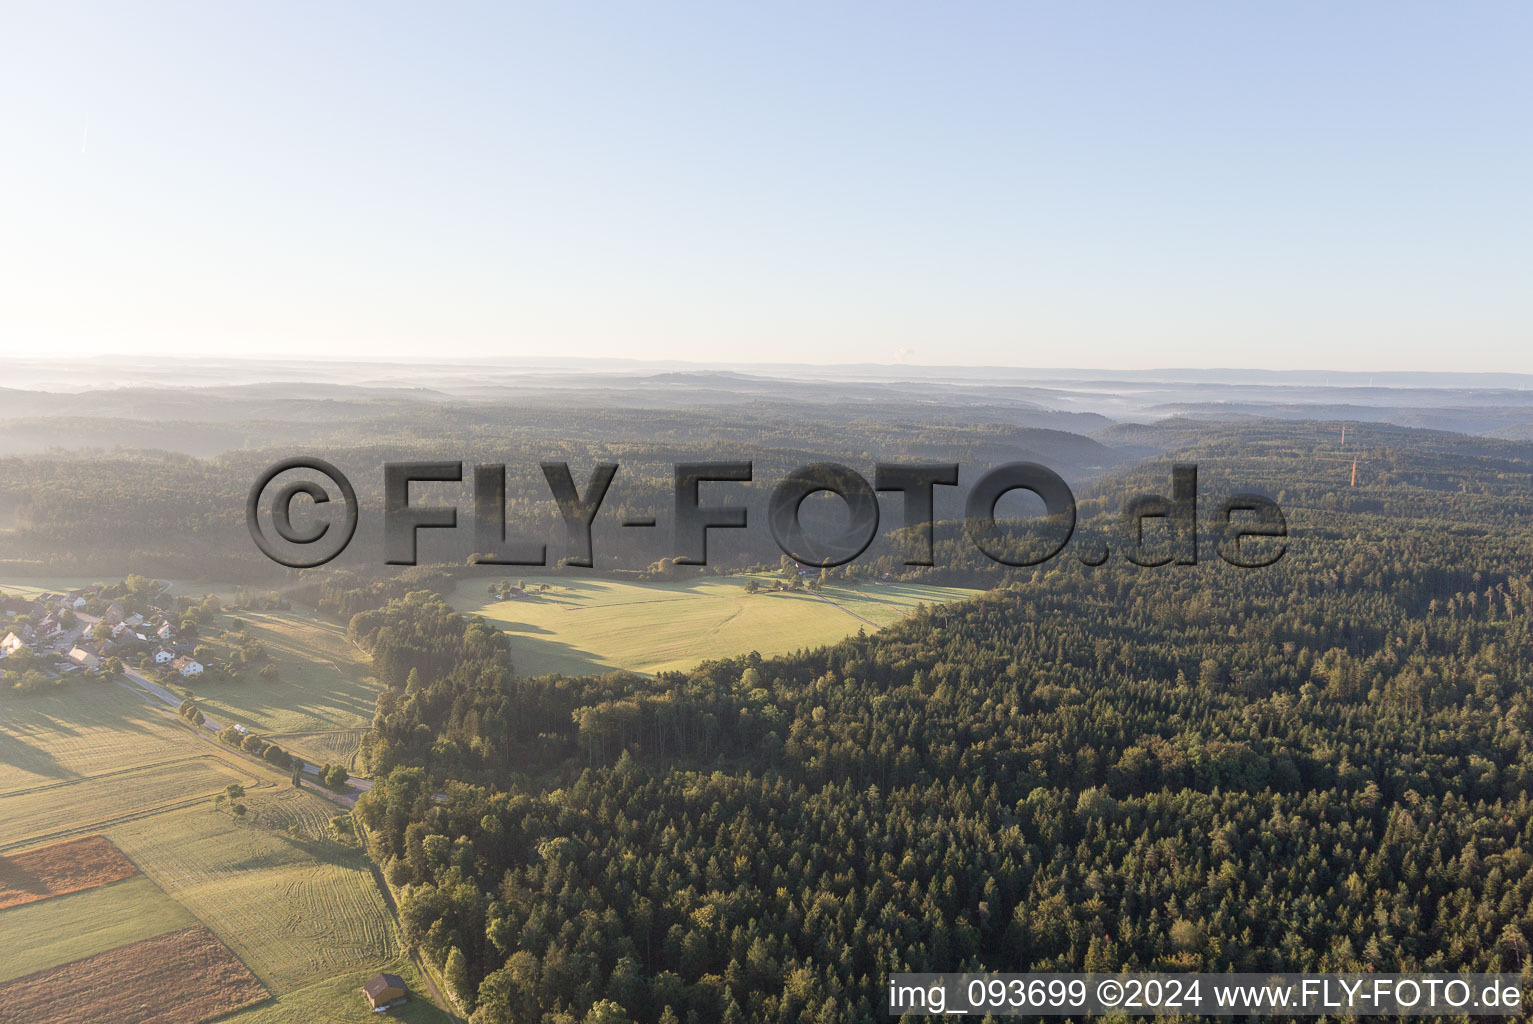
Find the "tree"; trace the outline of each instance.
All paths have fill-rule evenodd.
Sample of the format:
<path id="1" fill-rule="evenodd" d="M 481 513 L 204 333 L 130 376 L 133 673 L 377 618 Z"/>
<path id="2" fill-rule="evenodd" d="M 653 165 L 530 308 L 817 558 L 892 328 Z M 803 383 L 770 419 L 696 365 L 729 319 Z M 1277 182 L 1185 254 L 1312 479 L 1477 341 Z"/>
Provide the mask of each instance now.
<path id="1" fill-rule="evenodd" d="M 603 999 L 594 1004 L 583 1020 L 583 1024 L 632 1024 L 632 1019 L 627 1012 L 620 1004 L 608 999 Z"/>
<path id="2" fill-rule="evenodd" d="M 453 996 L 467 1011 L 473 1011 L 475 990 L 471 982 L 466 960 L 459 947 L 453 946 L 448 953 L 443 970 L 444 978 Z"/>

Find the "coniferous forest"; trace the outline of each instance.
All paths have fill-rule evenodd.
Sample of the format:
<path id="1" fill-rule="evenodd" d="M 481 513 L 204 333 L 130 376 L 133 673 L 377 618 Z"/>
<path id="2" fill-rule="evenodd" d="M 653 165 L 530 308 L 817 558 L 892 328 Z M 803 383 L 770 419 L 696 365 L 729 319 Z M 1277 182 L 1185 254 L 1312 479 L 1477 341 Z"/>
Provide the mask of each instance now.
<path id="1" fill-rule="evenodd" d="M 380 781 L 360 807 L 371 854 L 401 892 L 405 937 L 439 968 L 475 1022 L 871 1021 L 885 1016 L 881 980 L 893 970 L 1522 971 L 1533 935 L 1533 768 L 1529 764 L 1530 579 L 1526 523 L 1530 463 L 1520 448 L 1459 452 L 1440 437 L 1407 451 L 1374 449 L 1374 473 L 1357 489 L 1307 463 L 1287 426 L 1187 430 L 1177 460 L 1200 462 L 1207 493 L 1255 486 L 1282 501 L 1290 526 L 1287 554 L 1265 570 L 1237 570 L 1205 554 L 1197 566 L 1084 566 L 1067 557 L 1034 569 L 964 568 L 993 587 L 981 599 L 922 612 L 900 627 L 775 660 L 749 656 L 655 677 L 517 678 L 514 651 L 490 626 L 458 616 L 430 589 L 375 595 L 349 627 L 388 686 L 363 753 Z M 1110 535 L 1122 497 L 1169 481 L 1159 461 L 1112 477 L 1082 496 L 1086 525 Z M 939 573 L 966 558 L 939 528 Z"/>

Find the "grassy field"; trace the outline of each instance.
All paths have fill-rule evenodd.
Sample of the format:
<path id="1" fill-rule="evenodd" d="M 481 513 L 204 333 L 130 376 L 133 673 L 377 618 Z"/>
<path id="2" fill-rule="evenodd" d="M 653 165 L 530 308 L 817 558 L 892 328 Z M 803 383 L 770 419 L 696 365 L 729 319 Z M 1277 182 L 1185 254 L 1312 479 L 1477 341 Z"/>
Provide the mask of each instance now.
<path id="1" fill-rule="evenodd" d="M 139 875 L 116 883 L 0 911 L 0 947 L 8 951 L 0 961 L 0 981 L 6 981 L 170 931 L 191 927 L 198 923 L 191 913 L 166 895 L 149 879 Z"/>
<path id="2" fill-rule="evenodd" d="M 276 682 L 257 678 L 253 671 L 234 683 L 198 682 L 191 687 L 173 686 L 179 692 L 196 697 L 216 720 L 244 725 L 263 734 L 316 733 L 361 730 L 370 726 L 380 685 L 373 679 L 367 658 L 348 641 L 342 626 L 297 612 L 238 611 L 219 621 L 222 627 L 234 622 L 264 645 L 280 675 Z M 203 641 L 221 658 L 227 655 L 228 646 L 212 639 Z"/>
<path id="3" fill-rule="evenodd" d="M 900 583 L 826 587 L 820 597 L 806 592 L 747 594 L 745 576 L 666 583 L 630 583 L 607 580 L 558 578 L 549 590 L 525 599 L 498 601 L 488 596 L 489 578 L 464 581 L 450 597 L 459 611 L 481 615 L 512 634 L 513 659 L 519 674 L 532 675 L 554 672 L 577 674 L 623 669 L 646 673 L 688 668 L 704 660 L 757 652 L 767 656 L 833 643 L 861 629 L 873 630 L 892 624 L 909 615 L 920 603 L 936 604 L 974 596 L 978 591 Z"/>
<path id="4" fill-rule="evenodd" d="M 96 831 L 108 825 L 166 809 L 203 802 L 230 783 L 275 785 L 273 781 L 239 758 L 200 741 L 170 715 L 153 709 L 123 688 L 111 683 L 82 683 L 46 694 L 6 699 L 0 719 L 0 852 L 13 851 Z"/>
<path id="5" fill-rule="evenodd" d="M 106 683 L 79 683 L 54 691 L 22 698 L 7 698 L 0 714 L 0 795 L 56 783 L 75 781 L 115 770 L 172 760 L 187 755 L 187 733 L 175 720 L 146 706 L 142 700 L 117 685 Z"/>
<path id="6" fill-rule="evenodd" d="M 221 1020 L 219 1024 L 291 1024 L 297 1020 L 307 1024 L 363 1024 L 370 1021 L 393 1020 L 414 1024 L 447 1024 L 449 1018 L 423 995 L 425 990 L 418 971 L 408 958 L 402 957 L 392 962 L 380 962 L 364 970 L 340 975 L 283 994 L 274 1001 L 251 1008 Z M 378 971 L 396 974 L 404 980 L 411 994 L 409 1003 L 384 1015 L 375 1015 L 365 1006 L 359 991 L 363 983 Z"/>
<path id="7" fill-rule="evenodd" d="M 49 786 L 40 789 L 0 795 L 0 820 L 5 822 L 0 851 L 102 830 L 110 825 L 158 811 L 202 803 L 233 782 L 250 787 L 260 780 L 240 764 L 201 754 L 162 764 Z"/>

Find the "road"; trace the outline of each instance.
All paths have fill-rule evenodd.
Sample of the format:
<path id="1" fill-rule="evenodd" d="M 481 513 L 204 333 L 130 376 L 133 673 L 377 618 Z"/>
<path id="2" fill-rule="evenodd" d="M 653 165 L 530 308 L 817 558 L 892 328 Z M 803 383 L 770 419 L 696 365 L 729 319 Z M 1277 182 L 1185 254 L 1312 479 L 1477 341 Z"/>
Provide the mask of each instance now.
<path id="1" fill-rule="evenodd" d="M 163 704 L 173 711 L 178 710 L 183 699 L 172 691 L 150 679 L 137 669 L 125 667 L 123 673 L 132 685 L 122 684 L 131 691 L 136 689 L 140 696 L 150 698 Z M 317 783 L 314 791 L 350 809 L 354 807 L 358 796 L 372 788 L 372 780 L 349 775 L 346 792 L 337 792 Z M 204 712 L 202 728 L 215 740 L 225 726 Z M 302 770 L 305 775 L 318 778 L 319 768 L 304 760 Z"/>

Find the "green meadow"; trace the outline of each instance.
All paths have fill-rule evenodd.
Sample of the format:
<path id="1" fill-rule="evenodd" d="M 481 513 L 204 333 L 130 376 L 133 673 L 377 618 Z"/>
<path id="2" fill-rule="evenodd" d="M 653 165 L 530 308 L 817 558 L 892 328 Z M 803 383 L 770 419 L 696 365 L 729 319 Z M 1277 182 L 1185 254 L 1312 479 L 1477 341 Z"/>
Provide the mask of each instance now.
<path id="1" fill-rule="evenodd" d="M 530 597 L 501 601 L 489 596 L 490 578 L 463 581 L 453 592 L 450 602 L 461 612 L 483 616 L 511 635 L 513 660 L 520 675 L 599 673 L 619 669 L 648 673 L 689 668 L 704 660 L 736 656 L 755 651 L 767 656 L 834 643 L 862 629 L 870 632 L 894 624 L 920 607 L 965 599 L 980 593 L 976 590 L 905 583 L 870 583 L 826 586 L 819 596 L 807 591 L 746 593 L 747 576 L 710 578 L 678 582 L 634 583 L 592 578 L 530 578 Z M 756 577 L 763 587 L 779 582 L 775 576 Z"/>
<path id="2" fill-rule="evenodd" d="M 303 612 L 269 612 L 238 610 L 220 618 L 219 627 L 239 628 L 263 644 L 278 672 L 277 681 L 258 678 L 253 668 L 238 682 L 197 681 L 171 684 L 174 690 L 196 698 L 217 721 L 247 726 L 265 735 L 303 734 L 294 746 L 321 750 L 329 744 L 325 734 L 339 731 L 348 738 L 353 751 L 358 731 L 370 726 L 380 685 L 373 679 L 367 657 L 348 640 L 343 626 Z M 229 656 L 229 644 L 215 637 L 203 640 L 219 659 Z"/>

